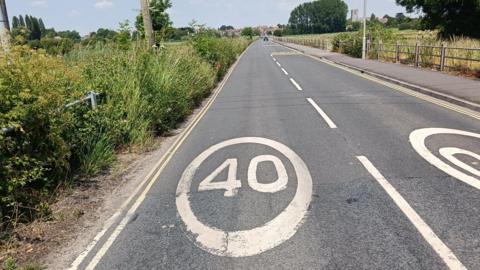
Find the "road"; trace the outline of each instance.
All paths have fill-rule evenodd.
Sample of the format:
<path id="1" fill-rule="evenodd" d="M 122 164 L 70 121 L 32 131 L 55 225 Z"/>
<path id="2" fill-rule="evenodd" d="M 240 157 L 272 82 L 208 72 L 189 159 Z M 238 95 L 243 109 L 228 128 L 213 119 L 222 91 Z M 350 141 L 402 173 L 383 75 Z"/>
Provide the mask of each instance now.
<path id="1" fill-rule="evenodd" d="M 126 208 L 127 216 L 111 225 L 78 263 L 78 269 L 446 269 L 480 269 L 480 115 L 428 99 L 422 99 L 296 52 L 271 42 L 257 41 L 248 49 L 211 105 L 161 170 L 158 177 Z"/>

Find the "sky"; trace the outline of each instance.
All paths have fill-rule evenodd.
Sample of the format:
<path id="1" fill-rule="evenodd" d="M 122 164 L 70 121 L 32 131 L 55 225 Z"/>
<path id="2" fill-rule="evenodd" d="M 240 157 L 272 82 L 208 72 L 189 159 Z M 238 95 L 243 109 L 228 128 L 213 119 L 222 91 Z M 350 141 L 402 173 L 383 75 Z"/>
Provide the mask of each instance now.
<path id="1" fill-rule="evenodd" d="M 101 28 L 117 29 L 120 22 L 127 20 L 133 25 L 140 8 L 140 0 L 6 0 L 9 17 L 21 14 L 28 14 L 42 18 L 47 27 L 53 27 L 57 30 L 77 30 L 83 35 Z M 171 0 L 173 7 L 167 11 L 176 27 L 186 26 L 194 19 L 201 24 L 217 28 L 222 25 L 232 25 L 237 28 L 248 26 L 286 24 L 292 9 L 299 4 L 308 1 L 302 0 Z M 386 14 L 393 15 L 399 12 L 405 12 L 405 9 L 396 5 L 394 0 L 369 0 L 368 15 L 373 13 L 380 17 Z M 362 12 L 363 0 L 345 0 L 350 9 L 358 9 Z"/>

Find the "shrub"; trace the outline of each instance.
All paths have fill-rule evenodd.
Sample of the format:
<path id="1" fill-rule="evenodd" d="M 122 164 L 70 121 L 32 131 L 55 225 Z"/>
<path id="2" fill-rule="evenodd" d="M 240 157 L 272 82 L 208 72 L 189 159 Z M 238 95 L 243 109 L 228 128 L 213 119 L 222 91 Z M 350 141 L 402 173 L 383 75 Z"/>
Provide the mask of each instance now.
<path id="1" fill-rule="evenodd" d="M 283 35 L 283 31 L 280 29 L 276 29 L 273 33 L 274 36 L 278 37 L 282 37 Z"/>
<path id="2" fill-rule="evenodd" d="M 333 49 L 332 48 L 333 51 L 347 54 L 351 56 L 360 58 L 362 55 L 362 38 L 360 34 L 358 33 L 342 33 L 335 36 L 332 41 Z"/>
<path id="3" fill-rule="evenodd" d="M 14 48 L 10 53 L 0 55 L 0 128 L 14 127 L 13 131 L 6 134 L 0 133 L 0 221 L 6 225 L 12 224 L 11 216 L 20 216 L 19 222 L 26 222 L 45 213 L 45 195 L 80 174 L 93 175 L 106 168 L 115 160 L 115 151 L 127 147 L 142 147 L 148 144 L 153 135 L 161 135 L 178 125 L 204 97 L 209 94 L 215 83 L 235 60 L 237 55 L 246 48 L 248 41 L 236 39 L 218 39 L 210 37 L 201 37 L 189 44 L 170 46 L 158 51 L 149 50 L 139 44 L 130 49 L 107 45 L 93 49 L 77 49 L 64 57 L 50 56 L 43 50 L 35 51 L 25 47 Z M 63 105 L 78 99 L 91 90 L 102 93 L 104 97 L 95 111 L 87 104 L 81 104 L 65 110 Z"/>
<path id="4" fill-rule="evenodd" d="M 56 179 L 64 178 L 69 170 L 68 159 L 70 155 L 69 146 L 62 137 L 65 129 L 69 124 L 69 114 L 57 109 L 62 107 L 70 97 L 75 97 L 78 92 L 80 78 L 76 68 L 67 66 L 60 58 L 50 57 L 43 52 L 34 52 L 25 47 L 18 47 L 9 54 L 0 55 L 0 128 L 14 127 L 14 131 L 8 135 L 0 134 L 0 196 L 0 218 L 11 216 L 14 209 L 23 210 L 28 219 L 34 215 L 37 198 L 36 194 L 46 189 L 53 189 L 57 184 Z"/>
<path id="5" fill-rule="evenodd" d="M 236 39 L 220 38 L 212 38 L 206 35 L 200 34 L 192 40 L 193 46 L 201 56 L 205 58 L 217 71 L 217 79 L 223 77 L 231 64 L 235 61 L 237 55 L 246 47 L 249 42 L 243 39 Z"/>

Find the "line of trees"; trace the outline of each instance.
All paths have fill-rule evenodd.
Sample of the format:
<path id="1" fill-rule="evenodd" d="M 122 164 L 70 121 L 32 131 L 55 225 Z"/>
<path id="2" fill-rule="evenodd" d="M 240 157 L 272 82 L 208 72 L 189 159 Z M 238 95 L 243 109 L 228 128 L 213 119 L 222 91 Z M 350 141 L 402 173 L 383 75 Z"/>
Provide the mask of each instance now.
<path id="1" fill-rule="evenodd" d="M 289 27 L 291 30 L 292 34 L 310 34 L 327 33 L 344 31 L 346 27 L 346 19 L 348 11 L 348 6 L 343 0 L 319 0 L 316 1 L 304 3 L 296 7 L 291 13 L 289 21 Z"/>
<path id="2" fill-rule="evenodd" d="M 26 16 L 19 15 L 18 17 L 14 16 L 12 20 L 12 36 L 16 42 L 21 44 L 26 43 L 29 41 L 38 41 L 44 38 L 52 38 L 56 37 L 72 39 L 73 41 L 77 42 L 81 40 L 80 34 L 76 31 L 57 31 L 53 28 L 46 28 L 42 18 L 38 18 L 30 15 L 24 15 Z"/>
<path id="3" fill-rule="evenodd" d="M 476 38 L 480 38 L 480 0 L 445 1 L 404 0 L 396 0 L 396 3 L 405 7 L 408 12 L 421 12 L 423 16 L 421 21 L 424 27 L 430 29 L 438 29 L 442 37 L 449 37 L 454 35 L 459 36 L 467 36 Z"/>
<path id="4" fill-rule="evenodd" d="M 21 14 L 20 17 L 14 16 L 12 20 L 12 29 L 14 37 L 19 34 L 22 30 L 24 34 L 27 34 L 26 37 L 29 40 L 40 40 L 45 34 L 47 30 L 43 21 L 41 18 L 37 18 L 33 16 L 27 15 L 26 14 L 24 18 Z M 29 31 L 26 33 L 24 30 Z M 17 32 L 14 31 L 17 30 Z"/>

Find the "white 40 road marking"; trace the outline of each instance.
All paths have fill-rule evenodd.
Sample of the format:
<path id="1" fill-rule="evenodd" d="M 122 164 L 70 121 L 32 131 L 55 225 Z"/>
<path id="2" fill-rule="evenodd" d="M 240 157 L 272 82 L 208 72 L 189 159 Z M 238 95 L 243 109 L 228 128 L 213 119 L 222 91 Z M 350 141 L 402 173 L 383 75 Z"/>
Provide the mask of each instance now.
<path id="1" fill-rule="evenodd" d="M 434 155 L 427 147 L 425 142 L 428 137 L 436 135 L 458 135 L 480 139 L 480 134 L 458 130 L 438 128 L 428 128 L 414 131 L 410 136 L 410 141 L 414 149 L 425 159 L 431 164 L 444 172 L 473 187 L 480 189 L 480 179 L 465 173 L 453 167 Z M 480 176 L 480 172 L 474 168 L 456 158 L 454 155 L 460 154 L 467 155 L 480 161 L 480 155 L 467 150 L 450 147 L 440 148 L 439 152 L 443 157 L 451 162 L 455 165 L 476 176 Z"/>
<path id="2" fill-rule="evenodd" d="M 288 183 L 288 176 L 285 168 L 281 160 L 274 156 L 268 155 L 254 157 L 250 163 L 248 170 L 248 182 L 251 188 L 259 192 L 268 193 L 276 193 L 286 188 Z M 237 179 L 237 175 L 238 159 L 228 159 L 201 182 L 199 186 L 199 191 L 203 191 L 223 189 L 226 190 L 224 194 L 225 197 L 232 197 L 236 195 L 238 189 L 242 186 L 241 181 Z M 277 171 L 278 179 L 272 183 L 264 184 L 259 183 L 257 179 L 257 168 L 259 163 L 269 161 L 273 163 Z M 212 182 L 225 168 L 229 167 L 227 179 L 226 181 L 220 181 Z"/>
<path id="3" fill-rule="evenodd" d="M 193 160 L 183 174 L 178 185 L 176 195 L 176 203 L 179 215 L 184 222 L 189 235 L 197 246 L 206 251 L 219 256 L 238 257 L 252 256 L 264 252 L 281 244 L 293 236 L 303 223 L 311 201 L 312 191 L 312 178 L 306 165 L 298 155 L 285 145 L 269 139 L 254 137 L 245 137 L 226 141 L 213 146 L 206 150 Z M 242 144 L 258 144 L 268 146 L 283 154 L 291 163 L 295 171 L 297 182 L 297 188 L 294 198 L 286 208 L 277 217 L 263 225 L 250 230 L 232 231 L 224 231 L 220 229 L 208 226 L 199 221 L 193 212 L 190 203 L 190 194 L 192 187 L 192 182 L 195 174 L 203 162 L 214 153 L 223 148 Z M 288 183 L 288 176 L 285 168 L 281 160 L 274 156 L 268 155 L 260 155 L 251 160 L 248 170 L 248 182 L 252 189 L 260 192 L 273 193 L 285 189 Z M 229 197 L 234 196 L 242 184 L 237 178 L 237 159 L 228 159 L 201 182 L 198 191 L 225 189 L 224 196 Z M 257 183 L 257 166 L 262 162 L 272 162 L 277 170 L 278 178 L 275 182 L 268 184 Z M 228 180 L 213 184 L 213 179 L 228 167 Z"/>

